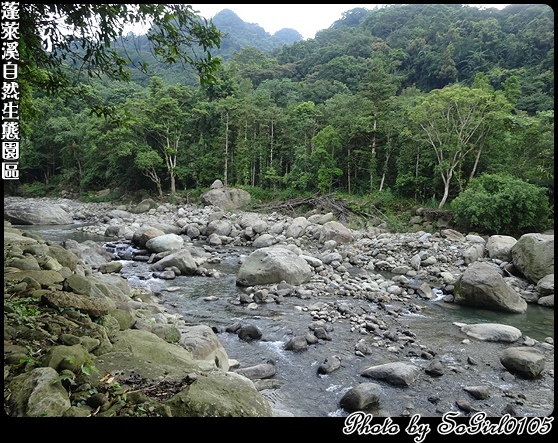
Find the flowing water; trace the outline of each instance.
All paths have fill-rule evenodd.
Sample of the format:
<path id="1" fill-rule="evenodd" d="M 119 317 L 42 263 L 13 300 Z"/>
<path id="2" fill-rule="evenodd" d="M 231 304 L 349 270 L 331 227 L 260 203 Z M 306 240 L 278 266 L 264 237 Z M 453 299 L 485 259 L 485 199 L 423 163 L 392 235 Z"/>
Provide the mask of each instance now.
<path id="1" fill-rule="evenodd" d="M 314 298 L 305 300 L 294 297 L 284 297 L 281 303 L 259 304 L 255 310 L 237 302 L 242 289 L 236 285 L 236 273 L 243 257 L 251 252 L 251 248 L 236 248 L 232 251 L 229 247 L 215 250 L 222 257 L 219 263 L 204 266 L 220 270 L 220 276 L 209 277 L 195 276 L 180 276 L 172 280 L 153 278 L 146 263 L 124 260 L 121 274 L 133 285 L 146 285 L 159 294 L 167 312 L 180 314 L 188 324 L 205 324 L 213 328 L 230 358 L 238 361 L 243 368 L 273 360 L 277 370 L 274 380 L 284 381 L 284 385 L 276 389 L 267 389 L 261 392 L 276 408 L 300 417 L 346 416 L 347 412 L 339 408 L 339 401 L 345 392 L 355 385 L 369 380 L 359 375 L 363 369 L 373 365 L 402 359 L 401 355 L 394 356 L 384 349 L 364 358 L 354 355 L 354 344 L 364 336 L 351 330 L 351 323 L 342 320 L 334 323 L 330 341 L 319 340 L 318 344 L 309 346 L 307 351 L 296 353 L 284 350 L 284 344 L 294 335 L 305 335 L 312 320 L 309 314 L 299 309 L 321 301 L 331 302 L 340 301 L 353 304 L 370 304 L 366 301 L 343 297 Z M 416 302 L 424 308 L 419 313 L 405 313 L 399 323 L 415 333 L 417 342 L 442 349 L 441 358 L 449 367 L 462 365 L 468 353 L 462 342 L 465 336 L 453 322 L 472 323 L 501 323 L 517 327 L 527 336 L 542 341 L 547 337 L 554 337 L 554 310 L 530 304 L 525 314 L 509 314 L 464 307 L 438 300 Z M 386 386 L 385 394 L 389 399 L 381 410 L 375 411 L 375 416 L 397 416 L 404 410 L 415 407 L 421 410 L 430 410 L 435 417 L 434 406 L 426 400 L 426 392 L 434 393 L 442 388 L 425 380 L 417 383 L 413 390 Z M 91 239 L 102 243 L 102 239 L 85 235 L 70 226 L 47 229 L 27 228 L 47 240 L 59 241 L 70 238 L 80 241 Z M 263 333 L 262 339 L 250 342 L 241 341 L 235 333 L 219 332 L 235 322 L 257 326 Z M 333 355 L 340 356 L 342 364 L 339 369 L 328 375 L 321 375 L 316 371 L 325 358 Z M 469 384 L 474 385 L 481 381 L 502 388 L 502 382 L 495 374 L 481 380 L 471 379 Z M 485 346 L 488 355 L 497 353 L 502 348 L 488 342 Z M 456 396 L 460 395 L 461 379 L 456 379 Z M 445 387 L 452 384 L 451 374 L 444 378 Z M 485 364 L 490 365 L 490 357 L 486 357 Z M 447 408 L 455 408 L 453 401 Z"/>

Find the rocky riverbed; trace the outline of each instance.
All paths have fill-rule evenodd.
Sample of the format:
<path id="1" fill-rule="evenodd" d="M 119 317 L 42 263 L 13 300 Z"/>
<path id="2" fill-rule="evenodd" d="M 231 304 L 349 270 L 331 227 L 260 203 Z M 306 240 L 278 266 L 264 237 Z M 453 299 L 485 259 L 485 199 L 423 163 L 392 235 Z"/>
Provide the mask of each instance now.
<path id="1" fill-rule="evenodd" d="M 147 284 L 129 284 L 135 268 L 121 262 L 141 264 L 144 279 L 154 278 L 171 283 L 182 278 L 221 278 L 217 264 L 244 247 L 250 252 L 240 258 L 237 279 L 240 295 L 229 303 L 239 310 L 264 313 L 272 306 L 280 307 L 282 315 L 297 316 L 302 326 L 282 334 L 282 350 L 295 356 L 312 355 L 319 367 L 307 368 L 312 377 L 335 377 L 347 381 L 336 402 L 342 417 L 354 411 L 373 411 L 376 416 L 413 416 L 439 417 L 451 410 L 463 417 L 482 411 L 489 415 L 546 416 L 553 412 L 554 381 L 553 323 L 546 336 L 530 337 L 517 328 L 501 323 L 431 325 L 441 330 L 435 335 L 421 320 L 430 300 L 441 299 L 451 307 L 470 306 L 510 315 L 521 315 L 531 307 L 553 310 L 553 235 L 531 234 L 519 239 L 503 236 L 484 237 L 443 229 L 433 233 L 414 228 L 414 232 L 393 234 L 380 227 L 352 231 L 337 221 L 332 213 L 311 213 L 295 218 L 276 213 L 260 214 L 211 206 L 157 204 L 149 200 L 137 205 L 86 204 L 69 200 L 37 200 L 5 199 L 5 217 L 15 223 L 5 228 L 5 245 L 11 245 L 5 279 L 5 333 L 5 409 L 15 416 L 31 408 L 16 395 L 49 368 L 81 385 L 79 390 L 67 381 L 57 415 L 140 415 L 141 409 L 152 415 L 297 416 L 273 398 L 292 381 L 283 378 L 276 362 L 249 363 L 232 359 L 215 337 L 230 334 L 249 344 L 270 334 L 253 324 L 195 325 L 165 305 L 165 292 L 152 291 Z M 125 368 L 108 362 L 125 349 L 130 349 L 140 330 L 144 341 L 154 339 L 190 353 L 180 361 L 189 368 L 178 374 L 169 361 L 159 375 L 128 356 L 134 367 Z M 77 223 L 84 234 L 104 238 L 104 249 L 95 241 L 45 242 L 26 233 L 22 225 L 14 224 L 27 213 L 33 214 L 32 223 L 54 219 L 56 224 Z M 195 396 L 195 386 L 205 389 L 210 384 L 229 389 L 235 400 L 219 409 L 212 401 Z M 65 359 L 48 354 L 57 344 L 63 353 L 75 345 L 88 351 L 81 364 L 61 364 Z M 102 390 L 103 373 L 94 380 L 81 380 L 89 358 L 90 366 L 106 371 L 112 391 Z M 23 315 L 14 297 L 37 299 L 37 315 Z M 70 324 L 86 317 L 108 325 L 104 332 L 89 324 L 79 333 Z M 245 389 L 253 394 L 243 404 L 233 392 Z M 56 328 L 52 327 L 54 313 L 70 316 Z M 82 297 L 63 303 L 60 294 Z M 301 396 L 315 396 L 313 392 L 301 392 Z M 316 407 L 316 417 L 325 414 Z M 190 409 L 178 407 L 186 402 Z"/>

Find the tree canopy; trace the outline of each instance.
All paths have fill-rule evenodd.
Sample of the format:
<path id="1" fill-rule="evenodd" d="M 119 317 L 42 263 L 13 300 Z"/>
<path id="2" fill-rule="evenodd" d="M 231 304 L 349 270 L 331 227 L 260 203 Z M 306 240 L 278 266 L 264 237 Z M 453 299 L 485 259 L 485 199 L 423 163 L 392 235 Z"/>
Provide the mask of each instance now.
<path id="1" fill-rule="evenodd" d="M 219 18 L 236 33 L 223 33 L 185 5 L 25 5 L 21 6 L 22 44 L 20 84 L 26 105 L 34 104 L 38 119 L 26 118 L 21 149 L 21 179 L 13 186 L 22 194 L 38 194 L 59 189 L 84 194 L 107 188 L 121 188 L 125 192 L 155 192 L 159 197 L 207 187 L 217 178 L 229 186 L 249 186 L 252 192 L 284 193 L 293 196 L 310 193 L 344 193 L 376 202 L 403 202 L 447 208 L 483 174 L 506 175 L 546 190 L 528 195 L 547 199 L 553 208 L 554 170 L 554 81 L 552 9 L 545 5 L 511 5 L 501 10 L 480 9 L 464 5 L 391 5 L 371 10 L 360 8 L 343 14 L 341 19 L 311 39 L 266 49 L 267 34 L 226 11 Z M 150 26 L 146 35 L 126 34 L 127 26 L 145 22 Z M 226 48 L 227 58 L 214 55 Z"/>
<path id="2" fill-rule="evenodd" d="M 19 46 L 21 63 L 18 81 L 32 91 L 43 91 L 49 93 L 58 93 L 72 87 L 74 93 L 82 94 L 81 82 L 86 78 L 104 75 L 111 79 L 130 80 L 129 59 L 115 49 L 116 40 L 134 36 L 125 32 L 126 26 L 141 25 L 150 27 L 146 35 L 154 55 L 165 64 L 182 62 L 195 68 L 202 84 L 210 80 L 219 62 L 219 58 L 213 58 L 210 49 L 219 47 L 222 34 L 211 22 L 197 15 L 190 5 L 172 4 L 29 4 L 21 3 L 19 14 L 20 35 Z M 138 68 L 145 69 L 146 65 L 142 63 Z M 24 107 L 28 103 L 21 101 Z M 69 66 L 76 69 L 70 71 Z"/>

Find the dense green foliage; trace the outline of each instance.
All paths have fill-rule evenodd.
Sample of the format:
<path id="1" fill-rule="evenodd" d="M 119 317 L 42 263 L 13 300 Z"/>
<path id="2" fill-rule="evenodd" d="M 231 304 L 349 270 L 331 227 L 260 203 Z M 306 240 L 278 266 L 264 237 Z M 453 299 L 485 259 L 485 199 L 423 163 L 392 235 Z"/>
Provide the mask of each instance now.
<path id="1" fill-rule="evenodd" d="M 226 184 L 288 195 L 337 192 L 362 198 L 384 192 L 397 199 L 443 208 L 466 191 L 481 174 L 507 175 L 547 191 L 529 194 L 553 206 L 554 176 L 554 45 L 553 11 L 548 5 L 511 5 L 501 10 L 450 4 L 409 4 L 348 11 L 330 27 L 319 32 L 314 39 L 294 41 L 290 44 L 277 44 L 258 26 L 243 23 L 229 10 L 214 17 L 228 30 L 221 34 L 220 48 L 204 60 L 211 62 L 211 75 L 200 85 L 196 62 L 210 46 L 193 47 L 189 64 L 172 63 L 172 55 L 157 61 L 149 50 L 150 37 L 131 34 L 110 42 L 110 53 L 127 61 L 128 82 L 117 82 L 112 75 L 101 75 L 82 81 L 75 61 L 59 66 L 81 91 L 61 85 L 66 94 L 48 97 L 39 83 L 33 83 L 33 106 L 38 118 L 28 121 L 29 130 L 21 146 L 21 178 L 12 192 L 50 190 L 59 185 L 78 194 L 108 188 L 143 190 L 159 195 L 207 187 L 218 177 Z M 90 108 L 111 110 L 109 118 L 89 113 Z M 485 229 L 507 226 L 494 219 L 493 224 L 483 221 Z M 211 23 L 205 43 L 215 42 Z M 36 66 L 29 72 L 44 73 L 44 67 Z"/>
<path id="2" fill-rule="evenodd" d="M 55 94 L 65 93 L 83 95 L 82 84 L 87 78 L 104 76 L 110 80 L 130 80 L 129 65 L 131 59 L 117 50 L 117 39 L 123 39 L 125 25 L 141 24 L 151 26 L 143 39 L 154 55 L 154 59 L 167 64 L 181 62 L 196 70 L 202 83 L 212 79 L 212 74 L 218 64 L 218 59 L 212 59 L 209 49 L 219 46 L 222 33 L 211 23 L 195 14 L 191 6 L 176 4 L 22 4 L 18 6 L 19 23 L 19 37 L 18 51 L 23 62 L 19 65 L 18 79 L 23 91 L 39 91 Z M 22 115 L 32 115 L 30 99 L 26 94 L 21 101 Z M 94 108 L 98 114 L 111 115 L 111 106 Z M 147 63 L 142 60 L 135 68 L 147 70 Z"/>
<path id="3" fill-rule="evenodd" d="M 472 180 L 468 188 L 452 201 L 452 207 L 455 212 L 456 221 L 467 224 L 470 228 L 484 232 L 494 234 L 517 236 L 530 232 L 541 232 L 549 228 L 550 214 L 550 209 L 546 195 L 546 189 L 527 183 L 520 179 L 501 174 L 484 174 Z"/>

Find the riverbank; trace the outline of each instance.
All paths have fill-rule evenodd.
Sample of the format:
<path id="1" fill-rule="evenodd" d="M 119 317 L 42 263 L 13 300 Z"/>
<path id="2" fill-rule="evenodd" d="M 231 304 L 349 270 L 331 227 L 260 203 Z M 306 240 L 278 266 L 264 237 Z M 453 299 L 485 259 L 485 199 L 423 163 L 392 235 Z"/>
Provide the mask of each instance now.
<path id="1" fill-rule="evenodd" d="M 326 231 L 326 224 L 334 220 L 327 214 L 312 214 L 297 220 L 277 214 L 255 214 L 238 211 L 227 212 L 211 207 L 181 207 L 161 205 L 138 214 L 106 204 L 84 204 L 66 201 L 59 203 L 73 219 L 82 221 L 84 233 L 106 236 L 107 231 L 119 233 L 112 236 L 114 245 L 134 244 L 134 235 L 144 224 L 174 232 L 184 240 L 182 248 L 191 248 L 194 240 L 205 245 L 202 249 L 206 254 L 195 271 L 204 272 L 203 264 L 217 259 L 224 249 L 261 243 L 261 247 L 285 246 L 305 257 L 314 264 L 312 281 L 289 288 L 275 284 L 258 286 L 246 292 L 250 297 L 244 308 L 259 304 L 253 294 L 266 292 L 265 302 L 291 304 L 315 308 L 304 311 L 316 317 L 314 321 L 340 329 L 343 322 L 361 338 L 347 343 L 345 355 L 362 362 L 395 360 L 406 364 L 413 362 L 423 373 L 406 388 L 407 392 L 425 392 L 432 389 L 432 382 L 440 389 L 453 385 L 453 393 L 431 409 L 409 408 L 402 410 L 385 405 L 384 412 L 402 416 L 416 411 L 427 416 L 436 416 L 451 407 L 467 415 L 462 407 L 456 406 L 465 380 L 478 380 L 480 368 L 490 374 L 492 395 L 490 400 L 468 399 L 471 412 L 480 407 L 499 415 L 509 403 L 517 414 L 544 415 L 553 408 L 548 392 L 553 393 L 553 339 L 538 341 L 521 335 L 512 345 L 539 349 L 544 355 L 544 371 L 536 381 L 516 377 L 503 367 L 496 356 L 511 345 L 489 341 L 480 344 L 454 327 L 467 349 L 466 371 L 457 362 L 447 363 L 434 357 L 445 355 L 432 345 L 422 343 L 419 334 L 402 326 L 402 314 L 411 309 L 418 309 L 419 302 L 431 296 L 427 289 L 413 284 L 416 280 L 429 282 L 430 288 L 444 290 L 450 303 L 455 282 L 472 261 L 488 261 L 484 253 L 472 260 L 471 254 L 479 249 L 475 244 L 481 241 L 475 237 L 448 231 L 445 236 L 423 232 L 394 234 L 380 230 L 347 233 Z M 536 286 L 514 276 L 508 278 L 509 284 L 532 303 L 538 296 Z M 435 363 L 442 365 L 444 377 L 428 375 L 430 366 Z M 355 310 L 356 304 L 380 309 L 376 312 Z M 336 298 L 346 301 L 350 309 L 338 303 L 332 303 Z M 143 257 L 154 260 L 152 252 L 143 250 Z M 504 270 L 509 264 L 500 259 L 496 264 Z M 521 392 L 533 393 L 533 398 L 523 399 Z M 384 389 L 392 390 L 389 380 L 383 380 Z M 327 342 L 322 351 L 324 358 L 328 356 Z M 91 273 L 98 273 L 99 266 L 93 265 Z M 384 278 L 381 273 L 388 272 L 394 278 Z M 458 361 L 463 361 L 464 355 L 460 353 Z M 133 258 L 143 260 L 140 253 Z M 337 340 L 336 332 L 329 332 Z M 355 341 L 361 345 L 355 350 Z"/>

